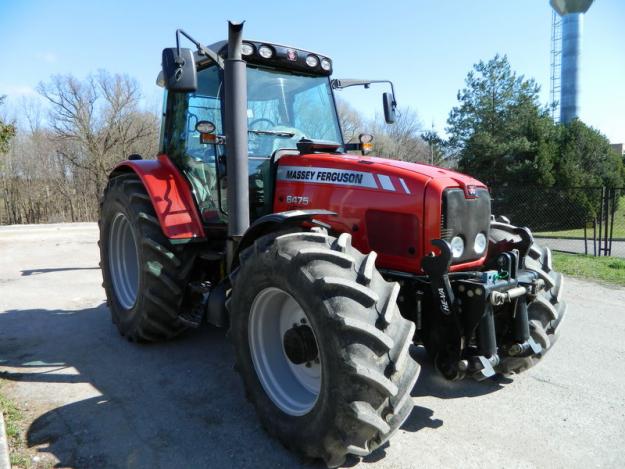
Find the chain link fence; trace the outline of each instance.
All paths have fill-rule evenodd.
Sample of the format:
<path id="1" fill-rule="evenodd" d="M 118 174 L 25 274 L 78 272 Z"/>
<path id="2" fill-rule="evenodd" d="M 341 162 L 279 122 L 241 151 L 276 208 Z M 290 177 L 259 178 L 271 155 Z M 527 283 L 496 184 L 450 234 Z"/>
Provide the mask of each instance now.
<path id="1" fill-rule="evenodd" d="M 600 256 L 610 256 L 625 257 L 625 188 L 589 187 L 561 188 L 544 188 L 526 186 L 522 187 L 491 187 L 492 205 L 492 212 L 497 215 L 503 215 L 509 218 L 513 224 L 530 228 L 538 241 L 554 250 Z"/>

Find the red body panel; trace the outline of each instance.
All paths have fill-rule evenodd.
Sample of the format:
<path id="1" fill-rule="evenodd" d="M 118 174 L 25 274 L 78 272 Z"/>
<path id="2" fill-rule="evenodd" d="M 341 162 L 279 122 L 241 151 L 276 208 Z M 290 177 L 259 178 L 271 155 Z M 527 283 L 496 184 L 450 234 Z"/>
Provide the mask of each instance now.
<path id="1" fill-rule="evenodd" d="M 470 177 L 451 171 L 427 165 L 410 163 L 378 158 L 349 155 L 310 154 L 284 156 L 278 162 L 274 206 L 275 212 L 297 209 L 326 209 L 336 212 L 338 216 L 324 219 L 335 231 L 352 233 L 354 246 L 363 252 L 378 251 L 378 267 L 416 273 L 421 272 L 421 257 L 435 249 L 429 244 L 429 240 L 440 238 L 442 190 L 451 187 L 463 188 L 466 197 L 471 197 L 471 187 L 485 187 L 482 183 Z M 479 266 L 484 262 L 484 258 L 475 261 L 451 266 L 450 270 L 455 271 Z"/>
<path id="2" fill-rule="evenodd" d="M 158 156 L 158 160 L 129 160 L 122 162 L 114 169 L 113 173 L 123 171 L 132 170 L 140 177 L 150 197 L 161 226 L 165 236 L 173 240 L 187 240 L 205 237 L 201 220 L 193 199 L 188 183 L 167 156 L 163 154 Z"/>

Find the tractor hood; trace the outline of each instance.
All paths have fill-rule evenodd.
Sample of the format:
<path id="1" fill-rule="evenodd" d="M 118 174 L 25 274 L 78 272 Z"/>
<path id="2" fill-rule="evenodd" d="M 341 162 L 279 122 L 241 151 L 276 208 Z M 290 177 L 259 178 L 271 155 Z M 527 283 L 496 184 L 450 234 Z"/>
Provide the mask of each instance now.
<path id="1" fill-rule="evenodd" d="M 473 178 L 453 171 L 424 164 L 406 162 L 374 157 L 325 153 L 286 154 L 277 160 L 274 212 L 311 209 L 328 210 L 335 213 L 335 217 L 320 217 L 334 232 L 351 232 L 354 245 L 363 252 L 377 251 L 380 266 L 399 271 L 417 273 L 421 271 L 421 258 L 432 249 L 430 240 L 448 237 L 452 231 L 473 240 L 478 232 L 487 232 L 490 221 L 490 199 L 484 184 Z M 483 263 L 485 257 L 467 250 L 467 254 L 450 267 L 452 271 L 477 267 Z"/>

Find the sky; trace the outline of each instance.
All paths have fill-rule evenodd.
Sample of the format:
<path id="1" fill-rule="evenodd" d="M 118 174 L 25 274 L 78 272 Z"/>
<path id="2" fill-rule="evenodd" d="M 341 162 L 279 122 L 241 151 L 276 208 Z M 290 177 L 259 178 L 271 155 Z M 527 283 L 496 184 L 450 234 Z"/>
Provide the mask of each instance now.
<path id="1" fill-rule="evenodd" d="M 494 0 L 306 1 L 253 1 L 229 0 L 225 2 L 202 1 L 116 0 L 0 0 L 0 95 L 8 94 L 9 110 L 15 110 L 23 97 L 37 96 L 35 89 L 39 82 L 48 80 L 52 74 L 72 74 L 81 78 L 100 69 L 127 74 L 137 79 L 142 87 L 146 106 L 157 110 L 163 91 L 155 85 L 162 48 L 175 46 L 175 29 L 182 28 L 207 45 L 227 36 L 227 20 L 245 20 L 244 37 L 289 45 L 326 54 L 333 59 L 335 78 L 392 79 L 399 104 L 416 110 L 424 127 L 443 132 L 449 112 L 457 103 L 456 96 L 473 64 L 493 57 L 496 53 L 507 54 L 513 69 L 526 77 L 532 77 L 542 86 L 541 101 L 546 104 L 549 99 L 551 9 L 547 0 Z M 580 118 L 602 132 L 613 142 L 625 142 L 625 0 L 596 0 L 585 17 L 582 51 Z M 367 116 L 382 110 L 381 93 L 387 89 L 373 86 L 369 90 L 354 88 L 337 92 Z"/>

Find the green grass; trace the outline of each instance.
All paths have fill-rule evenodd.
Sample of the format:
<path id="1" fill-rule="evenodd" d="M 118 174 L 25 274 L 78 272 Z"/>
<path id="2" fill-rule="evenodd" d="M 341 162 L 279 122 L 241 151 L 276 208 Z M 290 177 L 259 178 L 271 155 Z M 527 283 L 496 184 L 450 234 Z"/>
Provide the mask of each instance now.
<path id="1" fill-rule="evenodd" d="M 1 387 L 2 383 L 0 378 L 0 411 L 3 413 L 10 453 L 10 462 L 13 468 L 26 468 L 30 466 L 30 460 L 25 451 L 25 444 L 22 429 L 23 417 L 20 411 L 10 400 L 3 396 Z"/>
<path id="2" fill-rule="evenodd" d="M 596 257 L 579 254 L 571 254 L 555 252 L 553 254 L 554 269 L 566 275 L 590 279 L 602 282 L 625 286 L 625 259 L 610 257 Z"/>

